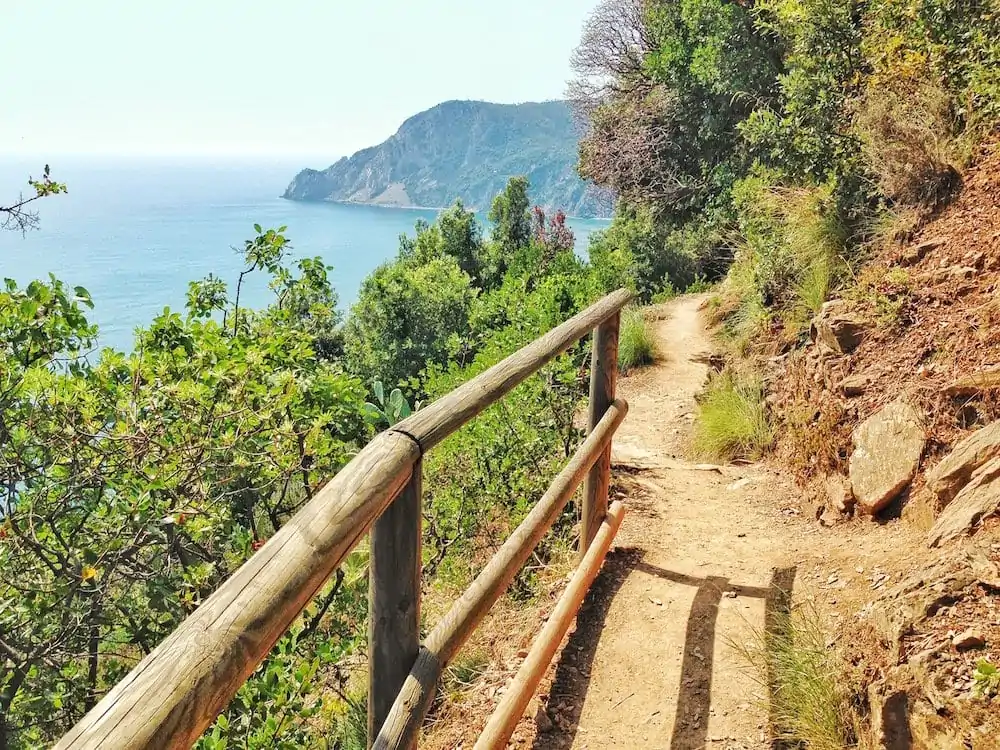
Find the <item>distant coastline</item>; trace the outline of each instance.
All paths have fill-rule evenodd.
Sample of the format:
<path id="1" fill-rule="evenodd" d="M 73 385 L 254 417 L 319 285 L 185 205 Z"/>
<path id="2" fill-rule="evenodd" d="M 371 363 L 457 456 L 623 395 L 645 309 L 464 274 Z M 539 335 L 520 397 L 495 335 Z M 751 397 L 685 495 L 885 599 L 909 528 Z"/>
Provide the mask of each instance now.
<path id="1" fill-rule="evenodd" d="M 561 100 L 513 105 L 471 101 L 449 101 L 407 119 L 390 139 L 342 158 L 324 169 L 302 168 L 291 181 L 282 197 L 295 201 L 330 202 L 439 210 L 459 199 L 479 212 L 488 211 L 495 196 L 503 191 L 511 177 L 526 176 L 534 201 L 548 211 L 562 210 L 571 217 L 608 219 L 614 212 L 614 197 L 607 191 L 583 180 L 578 173 L 578 136 L 569 104 Z"/>
<path id="2" fill-rule="evenodd" d="M 380 202 L 351 200 L 347 199 L 321 199 L 317 200 L 305 199 L 296 199 L 290 198 L 285 195 L 279 195 L 278 199 L 294 202 L 322 204 L 332 204 L 348 206 L 363 206 L 375 208 L 420 211 L 444 211 L 450 206 L 433 206 L 403 205 Z M 613 220 L 613 216 L 585 216 L 573 214 L 566 212 L 567 218 L 576 220 L 589 221 L 609 222 Z M 489 209 L 472 206 L 465 206 L 468 210 L 478 214 L 485 215 Z"/>

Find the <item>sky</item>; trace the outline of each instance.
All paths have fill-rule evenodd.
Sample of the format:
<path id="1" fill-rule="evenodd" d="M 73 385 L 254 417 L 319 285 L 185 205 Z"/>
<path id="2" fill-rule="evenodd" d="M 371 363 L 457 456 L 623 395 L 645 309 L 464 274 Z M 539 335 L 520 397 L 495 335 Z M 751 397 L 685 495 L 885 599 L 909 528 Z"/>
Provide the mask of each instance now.
<path id="1" fill-rule="evenodd" d="M 0 99 L 0 155 L 122 154 L 305 155 L 337 157 L 385 140 L 409 116 L 448 99 L 478 99 L 500 102 L 538 101 L 562 97 L 570 75 L 569 58 L 596 0 L 210 0 L 33 0 L 5 6 L 0 31 L 0 70 L 4 71 L 3 95 Z"/>

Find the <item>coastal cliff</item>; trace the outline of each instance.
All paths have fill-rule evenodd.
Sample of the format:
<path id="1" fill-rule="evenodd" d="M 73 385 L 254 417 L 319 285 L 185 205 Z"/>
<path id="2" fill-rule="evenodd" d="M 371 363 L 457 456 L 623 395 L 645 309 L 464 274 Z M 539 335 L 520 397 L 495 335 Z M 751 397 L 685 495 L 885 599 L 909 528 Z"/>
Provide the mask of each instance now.
<path id="1" fill-rule="evenodd" d="M 292 181 L 282 197 L 299 201 L 335 201 L 405 207 L 444 207 L 460 198 L 468 207 L 486 211 L 511 176 L 527 175 L 537 203 L 575 215 L 589 217 L 610 215 L 613 203 L 607 193 L 583 181 L 576 172 L 578 135 L 567 103 L 558 101 L 512 105 L 467 101 L 448 101 L 407 119 L 395 134 L 382 144 L 361 150 L 323 170 L 303 169 Z"/>

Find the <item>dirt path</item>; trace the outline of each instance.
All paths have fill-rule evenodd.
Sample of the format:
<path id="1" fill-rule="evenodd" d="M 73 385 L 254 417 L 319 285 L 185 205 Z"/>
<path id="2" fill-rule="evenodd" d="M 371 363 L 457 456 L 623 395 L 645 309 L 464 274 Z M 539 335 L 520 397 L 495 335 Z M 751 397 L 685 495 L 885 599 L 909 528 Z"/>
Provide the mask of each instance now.
<path id="1" fill-rule="evenodd" d="M 766 746 L 766 699 L 748 672 L 737 648 L 765 625 L 766 612 L 782 607 L 781 589 L 790 590 L 798 560 L 817 553 L 802 532 L 810 526 L 798 509 L 783 509 L 777 498 L 796 496 L 793 487 L 759 466 L 725 466 L 711 471 L 685 460 L 695 408 L 694 398 L 705 382 L 708 367 L 695 359 L 709 350 L 711 344 L 699 316 L 700 297 L 684 297 L 662 308 L 654 327 L 662 358 L 656 365 L 619 381 L 619 392 L 630 401 L 630 414 L 615 440 L 616 491 L 625 498 L 630 510 L 614 551 L 578 619 L 578 625 L 560 659 L 547 704 L 556 726 L 537 735 L 532 745 L 540 750 L 559 748 L 757 748 Z"/>

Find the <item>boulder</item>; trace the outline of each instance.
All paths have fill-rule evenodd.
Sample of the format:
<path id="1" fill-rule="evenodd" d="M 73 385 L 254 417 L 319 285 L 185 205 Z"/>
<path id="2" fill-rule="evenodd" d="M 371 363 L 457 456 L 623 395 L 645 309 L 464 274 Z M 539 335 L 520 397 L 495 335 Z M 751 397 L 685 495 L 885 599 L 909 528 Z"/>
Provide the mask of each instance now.
<path id="1" fill-rule="evenodd" d="M 834 300 L 824 304 L 820 311 L 813 319 L 810 326 L 810 336 L 814 342 L 834 352 L 846 354 L 852 351 L 860 344 L 865 325 L 862 321 L 848 313 L 843 300 Z"/>
<path id="2" fill-rule="evenodd" d="M 978 430 L 958 443 L 948 455 L 927 474 L 927 485 L 937 496 L 940 503 L 945 504 L 951 501 L 970 480 L 973 474 L 986 463 L 1000 456 L 1000 420 Z"/>
<path id="3" fill-rule="evenodd" d="M 849 474 L 853 493 L 861 510 L 869 514 L 876 514 L 894 500 L 911 482 L 917 470 L 926 439 L 920 416 L 913 407 L 901 401 L 894 401 L 876 412 L 855 429 L 853 436 L 855 448 L 849 463 Z"/>
<path id="4" fill-rule="evenodd" d="M 938 517 L 929 534 L 929 545 L 934 547 L 971 531 L 984 519 L 1000 511 L 1000 458 L 995 458 L 976 470 L 965 485 Z"/>

